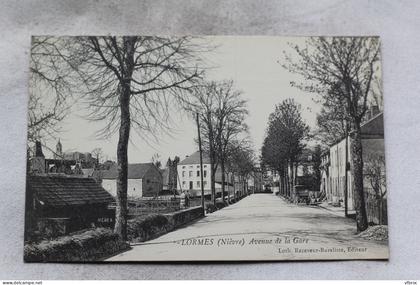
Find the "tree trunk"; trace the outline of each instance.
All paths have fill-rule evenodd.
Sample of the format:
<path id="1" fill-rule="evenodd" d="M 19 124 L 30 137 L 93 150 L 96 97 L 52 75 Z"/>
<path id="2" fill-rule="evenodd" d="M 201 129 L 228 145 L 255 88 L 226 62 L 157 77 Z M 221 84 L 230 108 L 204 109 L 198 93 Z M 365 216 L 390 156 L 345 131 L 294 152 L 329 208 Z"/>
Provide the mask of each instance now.
<path id="1" fill-rule="evenodd" d="M 120 109 L 121 113 L 120 118 L 120 122 L 119 137 L 117 149 L 117 182 L 116 180 L 117 187 L 116 210 L 116 216 L 114 232 L 118 234 L 123 241 L 127 240 L 127 216 L 128 212 L 127 205 L 127 184 L 128 162 L 128 147 L 130 127 L 130 114 L 129 110 L 130 92 L 129 87 L 124 87 L 119 99 L 120 103 Z"/>
<path id="2" fill-rule="evenodd" d="M 367 216 L 366 209 L 364 193 L 363 176 L 363 155 L 362 148 L 361 133 L 360 122 L 356 121 L 353 129 L 351 150 L 352 162 L 353 166 L 352 169 L 352 173 L 354 181 L 353 185 L 354 193 L 354 204 L 356 212 L 356 216 L 357 230 L 359 232 L 366 230 L 368 226 Z"/>
<path id="3" fill-rule="evenodd" d="M 289 162 L 289 195 L 293 202 L 295 201 L 295 197 L 294 180 L 294 175 L 293 171 L 294 171 L 293 165 L 293 161 L 291 159 Z"/>
<path id="4" fill-rule="evenodd" d="M 280 187 L 279 192 L 280 190 L 280 195 L 283 196 L 284 196 L 285 191 L 284 182 L 284 172 L 283 170 L 279 170 L 280 178 L 280 182 L 279 180 L 280 185 L 279 185 Z"/>
<path id="5" fill-rule="evenodd" d="M 216 205 L 216 199 L 215 180 L 215 174 L 216 170 L 215 159 L 215 152 L 213 143 L 214 141 L 212 125 L 211 117 L 211 113 L 209 112 L 208 111 L 207 118 L 208 122 L 209 142 L 209 148 L 210 164 L 211 172 L 210 176 L 211 182 L 211 199 L 214 206 Z"/>
<path id="6" fill-rule="evenodd" d="M 236 186 L 235 188 L 236 184 L 235 177 L 235 172 L 232 172 L 233 188 L 233 198 L 236 202 Z"/>
<path id="7" fill-rule="evenodd" d="M 118 234 L 123 241 L 127 241 L 127 217 L 128 211 L 127 207 L 128 161 L 128 148 L 130 129 L 130 107 L 131 85 L 131 80 L 134 69 L 134 53 L 135 37 L 123 37 L 123 52 L 125 56 L 123 58 L 123 67 L 121 71 L 123 76 L 120 81 L 121 93 L 119 94 L 120 116 L 120 121 L 119 138 L 117 148 L 117 182 L 116 214 L 114 232 Z"/>
<path id="8" fill-rule="evenodd" d="M 210 175 L 211 181 L 211 198 L 213 205 L 216 205 L 216 198 L 215 181 L 215 173 L 216 171 L 214 165 L 214 160 L 210 158 L 211 170 L 211 177 Z"/>
<path id="9" fill-rule="evenodd" d="M 221 163 L 220 167 L 221 166 L 222 175 L 221 179 L 222 181 L 222 185 L 221 187 L 222 189 L 221 196 L 223 204 L 225 202 L 224 198 L 225 188 L 225 179 L 226 181 L 225 172 L 225 166 L 224 159 L 221 159 L 220 163 Z"/>

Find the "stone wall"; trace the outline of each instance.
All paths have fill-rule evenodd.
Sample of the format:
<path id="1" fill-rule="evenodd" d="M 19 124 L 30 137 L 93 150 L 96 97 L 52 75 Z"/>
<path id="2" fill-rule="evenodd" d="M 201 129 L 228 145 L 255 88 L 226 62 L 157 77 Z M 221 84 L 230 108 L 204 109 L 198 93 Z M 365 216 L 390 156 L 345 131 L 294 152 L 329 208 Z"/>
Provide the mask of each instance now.
<path id="1" fill-rule="evenodd" d="M 165 214 L 154 214 L 146 216 L 140 217 L 135 218 L 128 221 L 128 233 L 127 233 L 129 241 L 133 243 L 138 242 L 143 242 L 152 239 L 156 238 L 179 227 L 204 216 L 202 206 L 181 210 L 176 212 Z"/>

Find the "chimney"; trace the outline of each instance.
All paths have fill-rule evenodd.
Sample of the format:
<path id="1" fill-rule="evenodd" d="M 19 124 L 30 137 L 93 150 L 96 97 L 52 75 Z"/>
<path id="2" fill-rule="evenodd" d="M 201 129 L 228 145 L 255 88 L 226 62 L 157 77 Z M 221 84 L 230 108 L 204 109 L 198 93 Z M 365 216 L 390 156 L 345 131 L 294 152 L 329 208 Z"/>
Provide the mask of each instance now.
<path id="1" fill-rule="evenodd" d="M 42 147 L 40 142 L 36 140 L 35 145 L 35 155 L 30 161 L 29 169 L 29 173 L 34 174 L 41 174 L 45 173 L 46 164 L 45 163 L 45 157 L 42 151 Z"/>
<path id="2" fill-rule="evenodd" d="M 375 116 L 380 113 L 379 107 L 380 106 L 374 105 L 372 106 L 371 107 L 371 118 Z"/>
<path id="3" fill-rule="evenodd" d="M 35 144 L 35 157 L 45 157 L 42 151 L 42 146 L 40 141 L 36 141 Z"/>

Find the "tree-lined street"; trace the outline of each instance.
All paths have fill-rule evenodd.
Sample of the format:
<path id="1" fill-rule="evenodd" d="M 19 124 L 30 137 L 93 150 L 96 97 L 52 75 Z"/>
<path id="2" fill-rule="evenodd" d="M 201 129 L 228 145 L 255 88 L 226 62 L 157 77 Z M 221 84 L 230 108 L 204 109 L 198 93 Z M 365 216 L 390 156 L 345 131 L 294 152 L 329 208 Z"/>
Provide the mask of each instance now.
<path id="1" fill-rule="evenodd" d="M 287 203 L 277 196 L 269 194 L 255 194 L 247 197 L 235 204 L 208 215 L 203 219 L 150 241 L 134 245 L 131 250 L 110 258 L 106 261 L 167 260 L 239 260 L 243 259 L 252 260 L 265 258 L 270 259 L 299 259 L 300 254 L 304 259 L 337 258 L 371 258 L 375 256 L 384 256 L 388 250 L 387 244 L 369 241 L 355 236 L 356 228 L 354 221 L 343 217 L 339 217 L 324 209 L 317 207 L 310 207 Z M 303 252 L 295 252 L 295 248 L 302 250 L 335 251 L 345 249 L 343 253 L 320 252 L 311 254 Z M 290 238 L 291 244 L 275 243 L 277 238 L 281 239 Z M 245 244 L 241 244 L 243 238 Z M 272 243 L 266 243 L 271 239 Z"/>
<path id="2" fill-rule="evenodd" d="M 134 245 L 130 251 L 121 254 L 119 247 L 111 253 L 100 248 L 97 256 L 87 258 L 94 260 L 120 252 L 109 260 L 134 261 L 160 260 L 254 260 L 387 258 L 387 223 L 382 96 L 379 39 L 375 37 L 342 37 L 278 38 L 250 41 L 244 39 L 187 37 L 113 36 L 46 37 L 34 37 L 31 53 L 31 98 L 29 106 L 28 147 L 28 176 L 42 176 L 34 194 L 39 200 L 26 214 L 27 219 L 38 216 L 26 230 L 26 240 L 31 242 L 50 237 L 50 233 L 38 224 L 46 219 L 54 225 L 52 237 L 71 235 L 83 229 L 106 227 L 113 238 L 126 245 Z M 89 177 L 107 199 L 97 205 L 94 214 L 83 210 L 80 218 L 73 207 L 62 217 L 54 200 L 45 206 L 43 179 L 56 176 L 81 180 Z M 82 187 L 87 197 L 69 197 L 76 192 L 67 193 L 69 182 L 51 190 L 70 205 L 76 200 L 83 206 L 94 200 L 87 185 Z M 91 153 L 85 151 L 84 143 L 91 140 L 97 142 Z M 59 129 L 70 122 L 73 135 Z M 86 123 L 86 137 L 80 132 L 80 122 Z M 42 145 L 50 152 L 46 157 L 42 151 Z M 343 207 L 342 216 L 333 215 Z M 55 226 L 58 216 L 63 226 Z M 360 238 L 363 234 L 376 242 Z M 49 146 L 56 140 L 55 151 Z M 167 157 L 166 169 L 161 162 Z M 66 151 L 60 141 L 66 142 Z M 38 209 L 52 207 L 51 211 Z"/>

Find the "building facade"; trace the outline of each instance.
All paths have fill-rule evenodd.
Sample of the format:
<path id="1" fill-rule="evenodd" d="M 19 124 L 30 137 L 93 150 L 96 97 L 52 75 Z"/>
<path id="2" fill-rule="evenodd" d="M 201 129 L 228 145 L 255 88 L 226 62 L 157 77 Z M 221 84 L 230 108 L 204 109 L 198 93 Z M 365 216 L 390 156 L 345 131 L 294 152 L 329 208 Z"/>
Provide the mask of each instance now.
<path id="1" fill-rule="evenodd" d="M 177 168 L 177 186 L 178 192 L 187 191 L 193 196 L 201 196 L 201 184 L 200 157 L 200 153 L 197 151 L 178 163 Z M 211 171 L 210 160 L 208 156 L 203 153 L 202 161 L 203 163 L 203 176 L 204 196 L 211 195 Z"/>
<path id="2" fill-rule="evenodd" d="M 347 208 L 349 214 L 354 214 L 354 199 L 353 178 L 351 168 L 351 163 L 352 159 L 351 152 L 352 142 L 350 137 L 346 137 L 335 144 L 330 146 L 329 151 L 322 155 L 321 192 L 325 193 L 327 201 L 332 205 Z M 372 188 L 370 178 L 368 174 L 368 168 L 372 161 L 378 159 L 384 162 L 385 151 L 384 146 L 384 138 L 383 113 L 374 114 L 361 126 L 364 169 L 364 186 L 365 200 L 369 200 L 370 196 L 375 195 L 375 189 Z"/>
<path id="3" fill-rule="evenodd" d="M 128 185 L 127 194 L 129 198 L 153 197 L 158 196 L 161 192 L 163 188 L 162 175 L 161 171 L 152 163 L 138 163 L 134 164 L 128 164 Z M 116 197 L 116 190 L 117 168 L 115 164 L 108 170 L 102 171 L 102 187 L 107 191 L 113 196 Z"/>
<path id="4" fill-rule="evenodd" d="M 198 151 L 188 156 L 177 165 L 178 184 L 177 186 L 178 192 L 187 191 L 193 196 L 201 196 L 201 186 L 200 155 Z M 211 169 L 209 157 L 203 153 L 202 159 L 203 161 L 203 174 L 204 196 L 211 196 Z M 233 174 L 226 168 L 225 177 L 225 196 L 234 196 L 235 178 Z M 221 197 L 222 187 L 222 173 L 219 165 L 215 174 L 215 188 L 217 197 Z"/>

